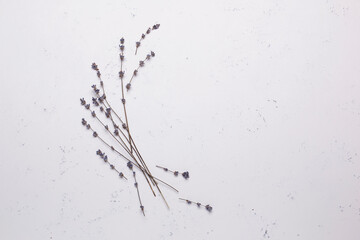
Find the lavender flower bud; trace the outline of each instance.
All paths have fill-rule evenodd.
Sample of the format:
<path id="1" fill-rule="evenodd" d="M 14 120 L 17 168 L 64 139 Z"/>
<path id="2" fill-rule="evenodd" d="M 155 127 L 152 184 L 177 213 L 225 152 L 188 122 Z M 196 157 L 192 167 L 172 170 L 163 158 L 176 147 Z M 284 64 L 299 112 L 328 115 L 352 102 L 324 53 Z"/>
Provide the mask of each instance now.
<path id="1" fill-rule="evenodd" d="M 129 161 L 127 164 L 127 166 L 129 169 L 133 169 L 133 164 Z"/>
<path id="2" fill-rule="evenodd" d="M 136 46 L 137 48 L 140 47 L 141 43 L 140 42 L 136 42 Z"/>
<path id="3" fill-rule="evenodd" d="M 136 182 L 135 181 L 134 185 L 137 189 L 138 186 L 138 183 Z"/>
<path id="4" fill-rule="evenodd" d="M 124 105 L 126 102 L 126 101 L 123 97 L 122 102 Z"/>
<path id="5" fill-rule="evenodd" d="M 201 205 L 201 203 L 197 202 L 199 203 L 196 203 L 199 208 Z"/>
<path id="6" fill-rule="evenodd" d="M 92 116 L 92 117 L 96 117 L 96 115 L 95 111 L 93 111 L 91 112 Z"/>
<path id="7" fill-rule="evenodd" d="M 83 117 L 82 120 L 82 125 L 84 125 L 84 127 L 87 123 L 85 119 Z"/>
<path id="8" fill-rule="evenodd" d="M 121 51 L 125 50 L 124 49 L 124 45 L 119 45 Z"/>
<path id="9" fill-rule="evenodd" d="M 151 28 L 148 28 L 147 32 L 146 30 L 146 34 L 149 34 L 151 32 Z"/>
<path id="10" fill-rule="evenodd" d="M 103 158 L 104 162 L 107 162 L 108 160 L 108 158 L 106 154 Z"/>
<path id="11" fill-rule="evenodd" d="M 177 176 L 178 176 L 179 172 L 178 171 L 174 171 L 174 175 Z"/>
<path id="12" fill-rule="evenodd" d="M 91 66 L 93 70 L 98 70 L 98 67 L 96 63 L 92 63 L 92 65 Z"/>
<path id="13" fill-rule="evenodd" d="M 205 207 L 207 211 L 211 212 L 212 211 L 212 207 L 210 205 L 206 205 Z"/>
<path id="14" fill-rule="evenodd" d="M 153 58 L 155 55 L 155 54 L 152 50 L 151 53 L 150 53 Z"/>
<path id="15" fill-rule="evenodd" d="M 129 83 L 126 85 L 126 89 L 129 90 L 131 88 L 131 84 Z"/>
<path id="16" fill-rule="evenodd" d="M 124 61 L 124 55 L 120 54 L 120 60 L 123 61 Z"/>
<path id="17" fill-rule="evenodd" d="M 119 131 L 116 129 L 115 128 L 114 133 L 117 137 L 119 135 Z"/>
<path id="18" fill-rule="evenodd" d="M 146 35 L 144 34 L 142 34 L 141 38 L 144 39 Z"/>
<path id="19" fill-rule="evenodd" d="M 110 167 L 112 169 L 116 168 L 114 166 L 114 165 L 111 164 Z"/>
<path id="20" fill-rule="evenodd" d="M 151 56 L 149 53 L 146 57 L 147 60 L 149 60 Z"/>
<path id="21" fill-rule="evenodd" d="M 83 97 L 82 99 L 81 97 L 80 102 L 81 100 L 81 105 L 85 105 L 86 103 L 86 102 Z"/>
<path id="22" fill-rule="evenodd" d="M 138 72 L 138 70 L 134 70 L 134 74 L 133 72 L 134 76 L 136 76 Z"/>
<path id="23" fill-rule="evenodd" d="M 93 137 L 97 137 L 99 135 L 95 132 L 93 132 Z"/>
<path id="24" fill-rule="evenodd" d="M 127 129 L 127 125 L 124 123 L 123 122 L 122 127 L 125 129 Z"/>
<path id="25" fill-rule="evenodd" d="M 85 107 L 87 109 L 91 108 L 90 107 L 90 104 L 86 104 Z"/>
<path id="26" fill-rule="evenodd" d="M 120 178 L 123 178 L 124 176 L 124 175 L 121 171 L 119 174 Z"/>
<path id="27" fill-rule="evenodd" d="M 124 77 L 124 71 L 120 71 L 119 73 L 119 77 L 122 78 Z"/>
<path id="28" fill-rule="evenodd" d="M 124 38 L 121 38 L 120 41 L 121 44 L 124 44 L 124 40 L 125 42 Z"/>
<path id="29" fill-rule="evenodd" d="M 189 172 L 185 171 L 187 172 L 183 172 L 182 175 L 185 179 L 188 179 L 189 177 Z"/>
<path id="30" fill-rule="evenodd" d="M 143 67 L 144 65 L 144 61 L 140 61 L 139 64 L 140 67 Z"/>
<path id="31" fill-rule="evenodd" d="M 90 124 L 87 124 L 86 127 L 88 129 L 90 129 Z"/>
<path id="32" fill-rule="evenodd" d="M 100 71 L 97 71 L 97 75 L 100 79 L 101 74 Z"/>

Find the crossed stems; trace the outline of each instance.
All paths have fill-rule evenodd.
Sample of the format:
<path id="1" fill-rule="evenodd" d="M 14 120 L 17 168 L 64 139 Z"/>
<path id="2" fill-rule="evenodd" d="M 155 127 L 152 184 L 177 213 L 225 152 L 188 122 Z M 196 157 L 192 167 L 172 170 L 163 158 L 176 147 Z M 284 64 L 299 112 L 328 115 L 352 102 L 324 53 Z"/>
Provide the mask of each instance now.
<path id="1" fill-rule="evenodd" d="M 114 120 L 110 113 L 109 116 L 114 126 L 114 128 L 118 130 L 123 136 L 128 143 L 133 145 L 133 149 L 141 164 L 137 160 L 135 156 L 131 152 L 124 141 L 122 140 L 120 135 L 117 136 L 121 139 L 121 142 L 118 141 L 115 136 L 111 132 L 111 136 L 117 140 L 117 141 L 122 147 L 130 156 L 134 161 L 132 161 L 136 167 L 140 169 L 144 175 L 154 195 L 156 195 L 148 179 L 149 178 L 154 186 L 156 187 L 163 199 L 168 208 L 170 208 L 163 194 L 158 185 L 157 181 L 161 182 L 166 185 L 178 192 L 178 190 L 161 180 L 153 176 L 146 165 L 133 139 L 131 135 L 127 125 L 126 126 L 126 130 L 128 134 L 128 138 L 114 121 Z M 103 81 L 102 81 L 100 76 L 98 75 L 100 81 L 100 85 L 102 89 L 104 98 L 100 103 L 107 109 L 109 108 L 115 115 L 123 125 L 125 124 L 121 118 L 114 110 L 111 106 L 109 102 L 106 98 L 106 95 Z M 98 136 L 101 141 L 106 145 L 116 152 L 125 159 L 131 161 L 118 151 L 114 149 L 115 148 Z M 105 124 L 102 123 L 100 119 L 96 117 L 102 124 L 105 128 Z M 101 97 L 99 93 L 96 93 L 99 98 Z"/>

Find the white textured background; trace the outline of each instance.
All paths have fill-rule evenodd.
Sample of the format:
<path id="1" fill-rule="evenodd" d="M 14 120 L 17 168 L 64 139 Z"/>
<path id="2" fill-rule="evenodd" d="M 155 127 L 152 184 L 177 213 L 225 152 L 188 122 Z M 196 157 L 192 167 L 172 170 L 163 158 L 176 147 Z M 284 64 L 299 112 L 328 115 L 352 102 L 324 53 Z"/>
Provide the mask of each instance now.
<path id="1" fill-rule="evenodd" d="M 10 1 L 0 0 L 0 79 L 1 83 L 0 150 L 0 239 L 197 239 L 360 239 L 360 1 L 353 0 L 290 1 L 286 0 L 230 1 Z M 142 177 L 138 178 L 147 216 L 141 215 L 132 181 L 122 181 L 94 153 L 100 147 L 109 153 L 109 158 L 130 177 L 124 161 L 114 155 L 80 125 L 81 118 L 90 116 L 80 105 L 79 97 L 91 98 L 91 85 L 98 81 L 89 64 L 95 61 L 99 65 L 109 93 L 108 97 L 120 111 L 118 43 L 121 36 L 126 38 L 126 70 L 129 74 L 150 49 L 157 55 L 142 69 L 127 97 L 130 126 L 138 146 L 154 174 L 179 188 L 180 194 L 162 188 L 172 208 L 167 210 L 161 199 L 152 196 Z M 162 26 L 146 38 L 138 54 L 134 57 L 134 43 L 147 28 L 158 22 Z M 175 178 L 154 167 L 156 163 L 190 173 L 190 179 Z M 213 213 L 184 204 L 177 197 L 183 197 L 214 205 Z M 103 135 L 102 129 L 94 121 L 93 125 Z"/>

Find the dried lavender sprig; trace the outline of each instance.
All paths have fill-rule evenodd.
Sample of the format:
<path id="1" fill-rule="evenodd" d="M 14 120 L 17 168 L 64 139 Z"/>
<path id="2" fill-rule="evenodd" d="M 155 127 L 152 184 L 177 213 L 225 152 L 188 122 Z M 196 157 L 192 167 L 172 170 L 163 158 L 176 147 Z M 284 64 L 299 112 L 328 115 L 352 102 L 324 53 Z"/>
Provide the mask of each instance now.
<path id="1" fill-rule="evenodd" d="M 108 128 L 96 115 L 95 111 L 91 111 L 90 107 L 87 105 L 85 105 L 85 108 L 91 112 L 92 117 L 96 118 L 104 127 L 110 134 L 121 146 L 134 160 L 139 166 L 141 166 L 140 165 L 137 160 L 130 151 L 122 139 L 120 137 L 121 143 Z M 156 195 L 149 181 L 147 176 L 149 175 L 146 169 L 143 170 L 141 170 L 143 173 L 151 189 L 151 190 L 155 197 Z M 95 131 L 92 136 L 97 137 L 98 135 Z M 115 130 L 115 133 L 117 136 L 116 131 L 118 131 L 119 130 Z"/>
<path id="2" fill-rule="evenodd" d="M 133 175 L 135 183 L 134 184 L 135 188 L 136 188 L 139 201 L 140 205 L 140 208 L 144 216 L 145 216 L 144 209 L 144 205 L 143 207 L 139 191 L 137 179 L 136 181 L 136 173 L 137 172 L 133 171 Z M 131 169 L 132 171 L 132 168 Z"/>
<path id="3" fill-rule="evenodd" d="M 103 81 L 102 81 L 100 76 L 98 76 L 100 83 L 101 86 L 103 91 L 103 95 L 100 97 L 99 91 L 96 87 L 96 85 L 94 85 L 92 86 L 96 95 L 97 95 L 100 103 L 107 109 L 111 109 L 111 110 L 120 121 L 121 122 L 123 126 L 126 125 L 119 116 L 113 109 L 110 105 L 111 104 L 107 101 L 105 93 L 105 89 Z M 133 140 L 130 133 L 129 129 L 126 127 L 125 129 L 127 130 L 129 137 L 129 139 L 127 139 L 127 138 L 123 132 L 119 129 L 121 133 L 127 140 L 131 147 L 131 142 L 135 147 L 136 151 L 136 155 L 139 157 L 140 161 L 145 168 L 150 172 L 150 171 L 142 157 Z M 111 115 L 112 114 L 107 113 L 107 117 L 109 117 L 110 114 L 110 118 L 113 123 L 114 127 L 117 126 L 114 121 Z M 92 66 L 96 65 L 96 69 L 98 69 L 97 65 L 94 62 Z M 154 56 L 155 55 L 152 51 L 150 56 Z M 151 180 L 155 186 L 155 184 L 156 184 L 151 178 Z M 106 102 L 108 106 L 104 103 L 104 101 Z"/>
<path id="4" fill-rule="evenodd" d="M 110 167 L 112 169 L 116 171 L 120 177 L 121 178 L 123 178 L 127 180 L 127 179 L 124 174 L 116 169 L 114 165 L 109 162 L 108 159 L 107 155 L 99 149 L 99 150 L 96 151 L 96 154 L 100 156 L 100 158 L 104 160 L 104 162 L 108 164 Z"/>
<path id="5" fill-rule="evenodd" d="M 208 212 L 211 212 L 213 208 L 208 204 L 206 205 L 204 205 L 199 202 L 195 202 L 187 199 L 182 198 L 178 198 L 181 200 L 186 201 L 186 203 L 190 204 L 194 203 L 199 207 L 203 206 Z"/>
<path id="6" fill-rule="evenodd" d="M 123 81 L 124 73 L 122 69 L 122 65 L 123 61 L 120 56 L 120 63 L 121 61 L 119 76 L 121 80 L 121 86 L 122 100 L 125 117 L 126 123 L 126 128 L 128 132 L 129 138 L 130 140 L 130 132 L 128 120 L 126 108 L 126 102 L 124 92 L 124 86 Z M 124 45 L 124 41 L 125 41 L 123 37 L 120 41 L 122 45 L 120 45 L 121 55 L 122 56 L 124 56 Z M 132 141 L 129 141 L 131 154 L 133 152 L 133 148 L 131 142 Z"/>
<path id="7" fill-rule="evenodd" d="M 135 145 L 136 152 L 135 150 L 136 155 L 139 157 L 139 158 L 142 163 L 144 163 L 143 166 L 143 168 L 145 164 L 145 170 L 147 170 L 146 174 L 147 174 L 148 174 L 151 181 L 155 186 L 156 184 L 156 183 L 151 175 L 150 171 L 147 167 L 143 160 L 135 144 L 135 142 L 132 143 Z M 117 126 L 112 118 L 111 113 L 110 115 L 111 108 L 108 108 L 107 107 L 106 111 L 103 110 L 107 117 L 111 116 L 110 117 L 110 118 L 114 126 L 115 130 L 116 131 L 120 130 L 121 133 L 125 139 L 129 142 L 129 141 L 125 135 L 118 126 Z M 128 153 L 129 155 L 135 159 L 129 151 L 126 145 L 121 138 L 121 136 L 117 134 L 116 134 L 120 139 L 126 147 L 122 146 L 122 144 L 120 144 Z M 109 130 L 109 128 L 103 123 L 98 119 L 99 122 L 104 126 L 106 130 Z M 113 136 L 111 132 L 109 132 L 115 139 L 116 141 L 116 137 Z M 176 192 L 177 190 L 171 186 L 169 187 L 173 188 Z M 81 103 L 83 103 L 82 100 L 84 99 L 80 99 L 81 101 Z M 92 112 L 92 116 L 95 117 L 93 113 Z M 96 91 L 94 92 L 98 94 L 98 92 Z M 154 190 L 153 193 L 155 196 Z M 146 176 L 147 175 L 144 175 L 145 177 L 146 178 Z M 93 88 L 96 89 L 96 88 L 97 87 Z M 102 101 L 101 101 L 102 103 L 104 102 Z M 112 111 L 114 112 L 113 109 Z M 110 109 L 110 111 L 108 110 Z M 148 183 L 148 180 L 146 179 L 147 180 Z M 166 182 L 165 184 L 167 184 Z M 100 108 L 101 110 L 101 107 Z M 131 135 L 130 136 L 131 138 Z M 151 189 L 151 186 L 150 187 Z"/>
<path id="8" fill-rule="evenodd" d="M 162 169 L 166 172 L 168 172 L 168 171 L 174 174 L 174 176 L 178 176 L 179 172 L 180 171 L 173 171 L 167 168 L 160 166 L 156 165 L 157 168 L 161 168 Z M 189 178 L 189 173 L 190 172 L 186 171 L 181 174 L 185 179 L 187 179 Z"/>
<path id="9" fill-rule="evenodd" d="M 146 32 L 146 34 L 145 36 L 144 32 L 141 36 L 140 40 L 135 43 L 136 46 L 135 55 L 137 54 L 137 51 L 141 44 L 141 41 L 145 39 L 146 35 L 151 34 L 149 33 L 153 30 L 154 30 L 158 29 L 160 26 L 160 24 L 156 24 L 154 25 L 152 26 L 154 27 L 149 27 Z"/>
<path id="10" fill-rule="evenodd" d="M 134 77 L 137 76 L 139 68 L 144 66 L 145 62 L 145 61 L 149 61 L 152 57 L 155 57 L 155 53 L 152 51 L 148 54 L 147 54 L 145 58 L 144 59 L 144 60 L 139 61 L 139 63 L 138 67 L 134 70 L 132 75 L 128 83 L 127 85 L 126 83 L 126 87 L 127 91 L 130 90 L 131 86 L 131 83 Z"/>
<path id="11" fill-rule="evenodd" d="M 114 147 L 108 143 L 97 134 L 97 138 L 99 139 L 113 151 L 114 151 L 118 154 L 123 158 L 129 162 L 130 162 L 140 170 L 142 171 L 146 171 L 142 166 L 131 160 L 125 156 L 119 151 Z M 176 188 L 167 183 L 160 179 L 154 176 L 150 173 L 147 173 L 149 177 L 154 179 L 173 189 L 174 191 L 179 192 Z M 82 121 L 82 125 L 86 126 L 86 128 L 90 130 L 94 133 L 95 132 L 90 125 L 91 124 L 88 124 L 86 120 L 83 117 Z"/>
<path id="12" fill-rule="evenodd" d="M 112 109 L 111 110 L 120 121 L 121 122 L 123 126 L 126 125 L 122 120 L 119 115 L 115 112 L 106 98 L 105 89 L 103 81 L 101 79 L 101 75 L 98 74 L 98 79 L 99 77 L 101 87 L 103 91 L 103 95 L 100 97 L 99 91 L 100 90 L 96 89 L 96 84 L 94 89 L 94 84 L 93 87 L 95 92 L 99 98 L 100 103 L 104 105 L 104 107 L 108 108 Z M 137 148 L 136 147 L 137 153 L 137 155 L 140 155 L 139 158 L 141 158 L 140 160 L 145 168 L 150 172 L 150 171 L 146 165 L 139 152 Z M 131 136 L 130 132 L 128 128 L 125 129 L 127 130 L 130 140 L 128 139 L 129 144 L 133 143 L 135 146 L 135 143 L 131 137 Z M 99 71 L 98 67 L 95 62 L 94 64 L 93 62 L 92 67 L 93 69 Z M 123 38 L 120 41 L 122 45 L 125 42 Z M 115 126 L 116 126 L 111 116 L 110 114 L 110 118 Z M 122 50 L 125 48 L 123 47 L 125 46 L 121 45 L 120 48 Z M 127 139 L 122 131 L 121 130 L 122 135 Z M 155 53 L 151 52 L 151 55 L 154 56 L 154 54 Z M 106 105 L 104 102 L 104 100 L 107 104 L 107 107 Z M 125 100 L 123 97 L 124 101 L 122 102 L 125 102 Z M 156 184 L 153 182 L 152 180 L 153 184 Z M 107 117 L 109 114 L 108 112 L 108 114 Z"/>

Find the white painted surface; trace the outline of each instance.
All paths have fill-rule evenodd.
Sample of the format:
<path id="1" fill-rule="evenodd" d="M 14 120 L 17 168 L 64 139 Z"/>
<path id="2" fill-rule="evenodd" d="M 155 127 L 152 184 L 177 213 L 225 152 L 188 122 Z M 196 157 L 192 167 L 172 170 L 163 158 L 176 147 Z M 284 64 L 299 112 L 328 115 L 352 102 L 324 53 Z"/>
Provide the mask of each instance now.
<path id="1" fill-rule="evenodd" d="M 1 100 L 0 143 L 2 156 L 0 163 L 0 239 L 275 239 L 360 239 L 360 67 L 360 2 L 355 0 L 281 1 L 107 1 L 0 1 L 1 54 L 0 59 Z M 139 182 L 147 216 L 143 217 L 138 208 L 137 197 L 132 182 L 121 181 L 94 153 L 99 147 L 106 149 L 80 125 L 81 117 L 89 118 L 89 114 L 80 107 L 79 97 L 91 97 L 90 85 L 98 81 L 89 66 L 94 61 L 99 65 L 108 88 L 110 99 L 120 107 L 118 43 L 121 36 L 126 37 L 126 72 L 133 71 L 137 60 L 152 49 L 157 56 L 142 69 L 127 97 L 130 123 L 138 146 L 154 174 L 179 188 L 180 195 L 163 188 L 172 210 L 167 210 L 160 198 L 154 198 L 140 177 Z M 137 58 L 133 56 L 134 44 L 147 27 L 159 22 L 162 26 L 144 41 Z M 191 173 L 189 181 L 174 177 L 155 168 L 156 163 Z M 215 210 L 211 214 L 179 201 L 178 196 L 212 204 Z M 118 167 L 126 172 L 125 162 L 109 153 L 109 158 L 116 161 Z"/>

